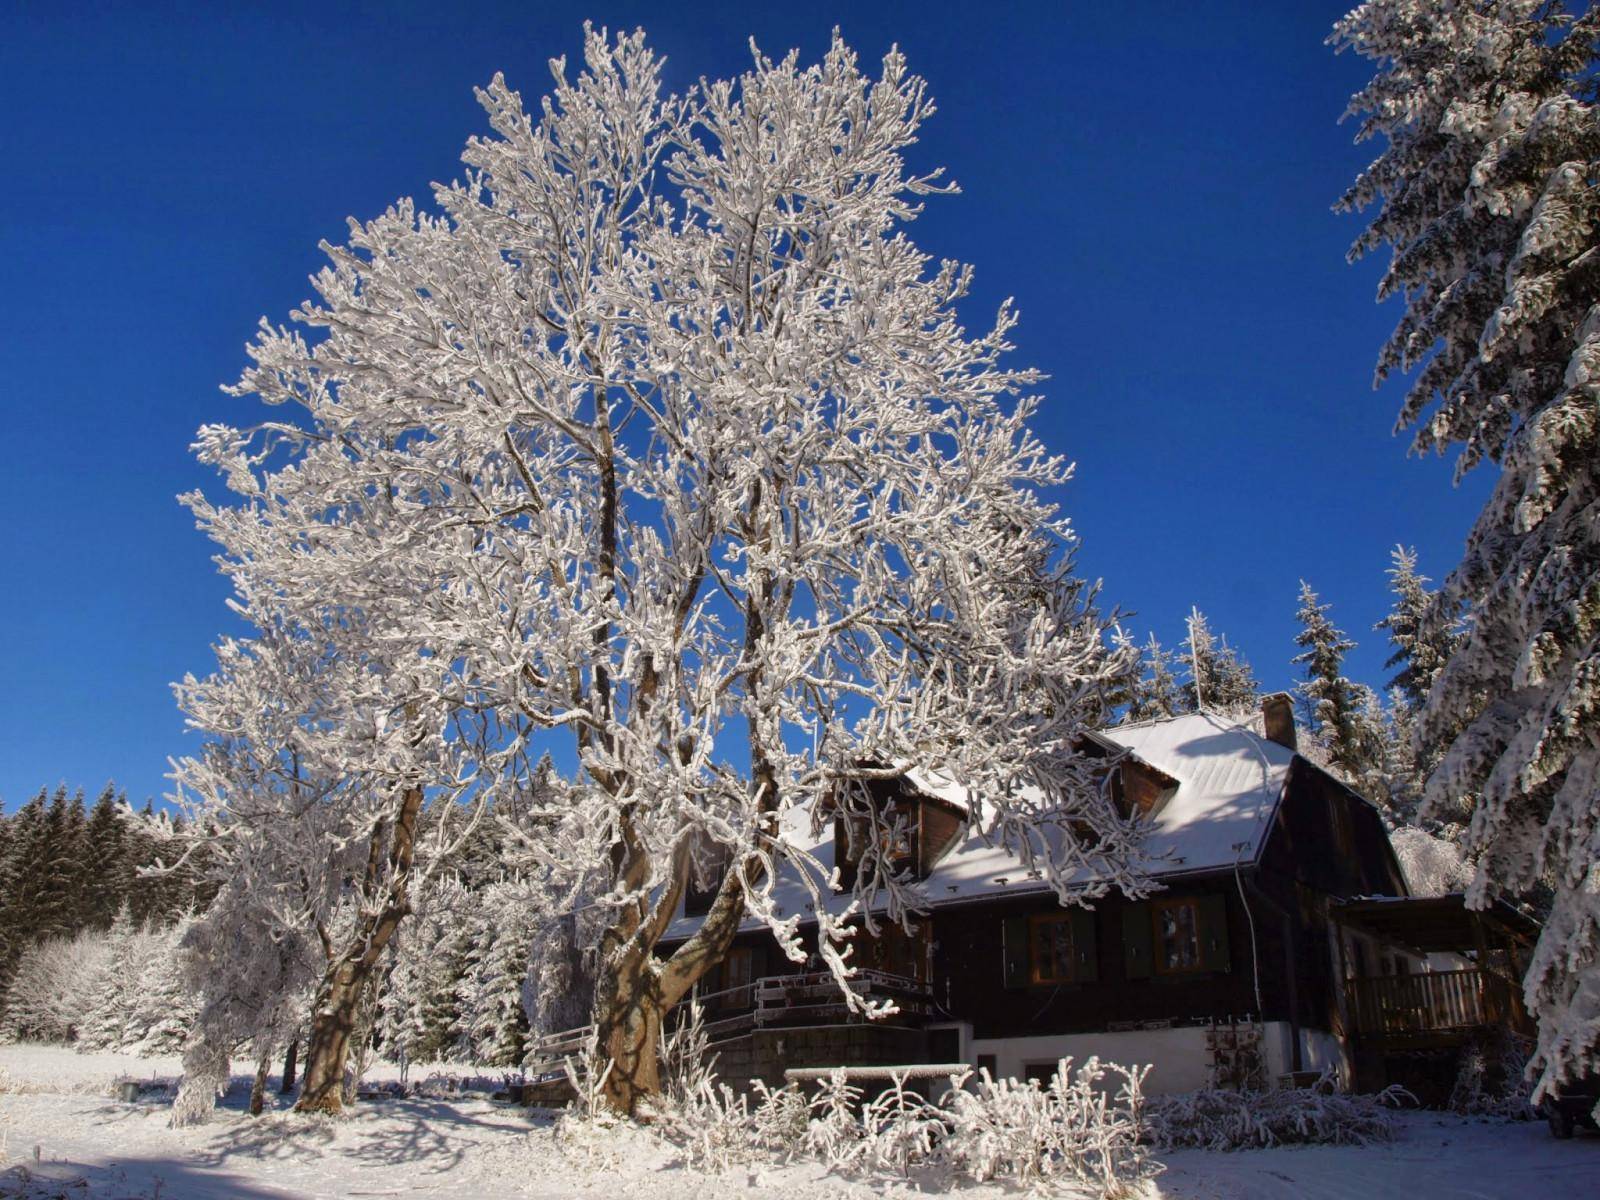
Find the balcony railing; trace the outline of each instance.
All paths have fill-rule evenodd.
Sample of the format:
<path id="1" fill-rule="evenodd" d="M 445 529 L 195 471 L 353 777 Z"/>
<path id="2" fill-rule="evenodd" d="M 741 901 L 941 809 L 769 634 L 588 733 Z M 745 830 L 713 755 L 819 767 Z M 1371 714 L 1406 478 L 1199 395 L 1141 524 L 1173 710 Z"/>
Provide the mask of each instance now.
<path id="1" fill-rule="evenodd" d="M 746 985 L 698 996 L 705 1013 L 705 1031 L 713 1041 L 743 1033 L 757 1027 L 849 1023 L 866 1019 L 847 1005 L 831 972 L 815 972 L 762 977 Z M 928 984 L 911 978 L 874 970 L 859 970 L 854 978 L 855 991 L 871 1002 L 893 1001 L 899 1012 L 885 1020 L 893 1025 L 922 1019 L 932 1013 L 932 997 Z M 688 997 L 674 1009 L 679 1014 L 687 1009 Z"/>
<path id="2" fill-rule="evenodd" d="M 1349 1008 L 1359 1035 L 1395 1037 L 1464 1031 L 1505 1020 L 1515 1023 L 1520 1013 L 1511 984 L 1499 974 L 1473 969 L 1353 979 L 1348 984 Z"/>
<path id="3" fill-rule="evenodd" d="M 703 1011 L 704 1031 L 712 1042 L 749 1032 L 752 1028 L 859 1022 L 866 1019 L 849 1008 L 830 972 L 764 977 L 736 987 L 683 998 L 666 1017 L 669 1030 L 686 1017 L 691 1000 L 698 999 Z M 856 991 L 870 1001 L 893 1000 L 899 1012 L 885 1020 L 891 1024 L 915 1023 L 933 1013 L 932 991 L 925 982 L 877 970 L 859 970 L 854 977 Z M 582 1055 L 593 1032 L 592 1024 L 548 1035 L 535 1041 L 527 1061 L 530 1078 L 553 1076 L 562 1072 L 564 1060 Z"/>

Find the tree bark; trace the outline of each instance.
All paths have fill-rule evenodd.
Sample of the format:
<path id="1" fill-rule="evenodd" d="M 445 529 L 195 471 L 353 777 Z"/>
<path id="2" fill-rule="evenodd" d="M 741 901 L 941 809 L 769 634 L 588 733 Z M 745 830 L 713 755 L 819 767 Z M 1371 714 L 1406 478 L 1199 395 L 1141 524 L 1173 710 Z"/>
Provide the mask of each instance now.
<path id="1" fill-rule="evenodd" d="M 646 956 L 630 956 L 633 961 L 623 963 L 617 970 L 604 975 L 596 997 L 595 1012 L 596 1037 L 602 1060 L 591 1067 L 607 1072 L 602 1089 L 603 1100 L 615 1113 L 636 1117 L 640 1101 L 661 1091 L 657 1052 L 664 1008 L 655 970 Z"/>
<path id="2" fill-rule="evenodd" d="M 413 858 L 415 824 L 422 800 L 421 788 L 408 788 L 403 794 L 392 832 L 386 839 L 383 828 L 374 833 L 370 846 L 364 890 L 368 896 L 345 948 L 330 962 L 315 1005 L 308 1041 L 303 1088 L 295 1111 L 340 1114 L 343 1110 L 343 1076 L 360 1006 L 380 958 L 403 917 L 409 912 L 408 886 Z"/>
<path id="3" fill-rule="evenodd" d="M 258 1054 L 257 1066 L 250 1095 L 248 1109 L 250 1116 L 260 1116 L 263 1110 L 265 1092 L 272 1054 L 271 1044 L 265 1044 Z"/>
<path id="4" fill-rule="evenodd" d="M 290 1037 L 286 1051 L 281 1081 L 279 1090 L 281 1094 L 289 1094 L 293 1092 L 295 1085 L 297 1069 L 297 1053 L 300 1034 L 297 1028 Z"/>

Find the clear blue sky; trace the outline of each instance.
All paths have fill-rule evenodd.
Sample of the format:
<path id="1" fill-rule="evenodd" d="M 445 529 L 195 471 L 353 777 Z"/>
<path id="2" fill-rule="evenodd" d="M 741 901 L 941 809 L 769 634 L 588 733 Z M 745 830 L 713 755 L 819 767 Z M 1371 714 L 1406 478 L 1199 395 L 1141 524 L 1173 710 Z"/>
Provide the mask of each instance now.
<path id="1" fill-rule="evenodd" d="M 1296 580 L 1310 578 L 1358 642 L 1351 673 L 1381 680 L 1384 566 L 1395 541 L 1413 542 L 1436 579 L 1455 562 L 1488 477 L 1451 489 L 1448 463 L 1406 458 L 1406 440 L 1389 436 L 1398 395 L 1370 391 L 1372 361 L 1398 312 L 1373 304 L 1378 264 L 1347 268 L 1342 255 L 1360 226 L 1329 206 L 1369 155 L 1336 120 L 1365 67 L 1321 44 L 1349 3 L 943 4 L 412 4 L 44 5 L 13 7 L 0 42 L 0 412 L 0 564 L 0 799 L 8 809 L 58 780 L 95 790 L 112 776 L 137 800 L 164 792 L 165 759 L 189 746 L 168 681 L 209 668 L 211 640 L 228 625 L 224 587 L 176 494 L 211 482 L 186 451 L 200 423 L 243 418 L 244 407 L 216 390 L 236 376 L 257 317 L 280 318 L 307 293 L 319 239 L 455 173 L 464 139 L 487 128 L 471 94 L 499 68 L 528 97 L 545 91 L 549 56 L 576 51 L 581 19 L 646 30 L 669 59 L 669 84 L 741 70 L 750 34 L 768 51 L 819 55 L 835 22 L 869 61 L 897 40 L 940 102 L 918 164 L 947 163 L 965 194 L 933 202 L 914 234 L 927 250 L 977 265 L 979 311 L 1013 293 L 1022 309 L 1021 356 L 1051 373 L 1041 433 L 1080 467 L 1065 502 L 1083 537 L 1082 567 L 1169 645 L 1182 640 L 1182 616 L 1197 603 L 1274 687 L 1291 683 Z"/>

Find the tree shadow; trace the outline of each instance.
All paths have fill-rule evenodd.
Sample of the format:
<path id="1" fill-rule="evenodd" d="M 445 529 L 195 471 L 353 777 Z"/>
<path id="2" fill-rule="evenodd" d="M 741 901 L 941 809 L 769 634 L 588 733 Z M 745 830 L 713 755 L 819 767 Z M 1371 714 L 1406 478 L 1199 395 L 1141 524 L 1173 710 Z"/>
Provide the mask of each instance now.
<path id="1" fill-rule="evenodd" d="M 430 1176 L 448 1173 L 476 1151 L 532 1130 L 537 1123 L 520 1110 L 463 1111 L 461 1103 L 423 1099 L 386 1099 L 364 1101 L 341 1118 L 311 1117 L 282 1112 L 230 1123 L 192 1153 L 193 1161 L 220 1169 L 237 1160 L 305 1162 L 312 1159 L 340 1161 L 367 1167 L 410 1167 Z"/>
<path id="2" fill-rule="evenodd" d="M 283 1189 L 260 1186 L 234 1175 L 213 1171 L 189 1161 L 157 1157 L 128 1157 L 100 1167 L 65 1160 L 17 1164 L 0 1171 L 0 1198 L 7 1200 L 284 1200 Z"/>

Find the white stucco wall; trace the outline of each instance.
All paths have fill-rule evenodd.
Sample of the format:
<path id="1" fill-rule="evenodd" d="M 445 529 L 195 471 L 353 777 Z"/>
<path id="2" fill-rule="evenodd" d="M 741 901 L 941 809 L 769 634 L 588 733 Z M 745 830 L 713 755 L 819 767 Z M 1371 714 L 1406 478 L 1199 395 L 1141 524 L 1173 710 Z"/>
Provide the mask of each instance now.
<path id="1" fill-rule="evenodd" d="M 1204 1026 L 1169 1029 L 972 1040 L 970 1047 L 973 1063 L 979 1055 L 994 1055 L 997 1075 L 1023 1079 L 1028 1065 L 1049 1064 L 1070 1055 L 1077 1064 L 1092 1056 L 1126 1065 L 1148 1064 L 1152 1067 L 1145 1081 L 1145 1093 L 1158 1094 L 1193 1091 L 1210 1085 L 1210 1059 Z M 1319 1071 L 1330 1065 L 1339 1071 L 1342 1083 L 1349 1078 L 1338 1040 L 1323 1030 L 1301 1030 L 1302 1070 Z M 1280 1076 L 1292 1070 L 1292 1031 L 1287 1022 L 1266 1022 L 1262 1029 L 1269 1084 L 1276 1085 Z"/>

